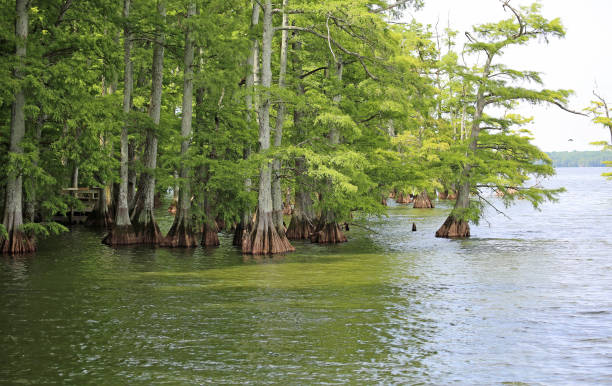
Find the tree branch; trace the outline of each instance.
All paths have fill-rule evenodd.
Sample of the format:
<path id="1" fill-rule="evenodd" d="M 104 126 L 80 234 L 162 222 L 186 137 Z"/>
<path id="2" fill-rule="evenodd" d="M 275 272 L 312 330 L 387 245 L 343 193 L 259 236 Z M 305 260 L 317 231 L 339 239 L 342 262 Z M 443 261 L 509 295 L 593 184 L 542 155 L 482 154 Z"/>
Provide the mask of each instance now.
<path id="1" fill-rule="evenodd" d="M 326 66 L 322 67 L 320 67 L 311 71 L 308 72 L 299 76 L 300 79 L 304 79 L 304 78 L 313 74 L 319 71 L 328 69 L 328 67 Z"/>
<path id="2" fill-rule="evenodd" d="M 351 51 L 347 49 L 339 43 L 329 36 L 327 36 L 313 29 L 304 27 L 294 26 L 286 26 L 284 27 L 278 27 L 274 28 L 275 31 L 284 30 L 307 32 L 316 36 L 322 39 L 328 40 L 329 43 L 332 44 L 346 54 L 355 57 L 359 61 L 367 75 L 374 80 L 378 80 L 378 78 L 370 72 L 365 62 L 366 57 L 363 56 L 358 53 Z"/>

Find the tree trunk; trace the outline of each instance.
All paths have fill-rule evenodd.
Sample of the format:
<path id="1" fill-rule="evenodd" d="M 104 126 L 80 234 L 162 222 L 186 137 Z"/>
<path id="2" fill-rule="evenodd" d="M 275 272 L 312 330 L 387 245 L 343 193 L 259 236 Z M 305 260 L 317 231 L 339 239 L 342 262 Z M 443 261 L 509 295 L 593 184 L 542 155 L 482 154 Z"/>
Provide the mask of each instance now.
<path id="1" fill-rule="evenodd" d="M 135 233 L 130 220 L 128 205 L 128 121 L 127 117 L 131 109 L 131 100 L 133 88 L 133 64 L 131 58 L 132 39 L 130 27 L 127 21 L 130 9 L 130 0 L 124 0 L 123 18 L 125 19 L 124 32 L 124 87 L 123 110 L 125 121 L 121 133 L 121 149 L 120 172 L 120 180 L 118 197 L 115 212 L 115 222 L 108 235 L 104 238 L 103 243 L 110 245 L 122 245 L 137 244 L 139 240 Z"/>
<path id="2" fill-rule="evenodd" d="M 333 211 L 328 209 L 323 212 L 315 231 L 309 238 L 312 242 L 324 244 L 331 243 L 339 243 L 346 242 L 347 238 L 342 231 L 340 226 L 337 221 L 336 215 Z M 340 142 L 340 132 L 336 126 L 332 125 L 329 135 L 329 140 L 331 145 L 338 145 Z M 343 63 L 341 59 L 336 63 L 336 75 L 339 81 L 342 82 L 343 72 Z M 342 94 L 340 92 L 333 98 L 334 104 L 339 104 L 342 98 Z M 327 184 L 331 184 L 330 180 Z"/>
<path id="3" fill-rule="evenodd" d="M 309 239 L 310 235 L 315 231 L 315 227 L 313 223 L 315 216 L 312 197 L 309 191 L 306 187 L 310 179 L 305 175 L 307 170 L 306 160 L 301 156 L 295 160 L 296 175 L 295 204 L 289 226 L 286 233 L 289 240 L 300 240 Z M 293 113 L 294 126 L 298 133 L 299 139 L 303 140 L 305 136 L 302 120 L 303 112 L 296 107 Z M 303 71 L 298 54 L 294 62 L 294 72 L 298 77 L 302 75 Z M 306 93 L 302 82 L 298 82 L 297 87 L 297 93 L 302 96 Z M 295 51 L 301 51 L 301 42 L 296 42 L 294 46 Z"/>
<path id="4" fill-rule="evenodd" d="M 434 205 L 429 196 L 427 191 L 423 190 L 414 200 L 413 208 L 417 208 L 426 209 L 434 208 Z"/>
<path id="5" fill-rule="evenodd" d="M 158 245 L 162 242 L 163 238 L 154 216 L 155 200 L 155 173 L 157 157 L 158 138 L 156 133 L 160 122 L 163 79 L 164 44 L 165 38 L 162 26 L 157 26 L 156 31 L 156 41 L 153 48 L 151 98 L 148 112 L 149 116 L 152 120 L 155 127 L 146 131 L 146 139 L 143 157 L 145 171 L 141 174 L 136 195 L 134 207 L 131 218 L 136 232 L 142 244 L 151 245 Z M 158 1 L 157 10 L 163 23 L 166 14 L 164 1 Z"/>
<path id="6" fill-rule="evenodd" d="M 333 244 L 347 242 L 347 239 L 337 221 L 335 215 L 330 211 L 323 214 L 315 232 L 310 235 L 311 242 L 322 244 Z"/>
<path id="7" fill-rule="evenodd" d="M 291 240 L 299 240 L 308 239 L 315 229 L 313 222 L 314 217 L 313 202 L 310 193 L 306 191 L 300 183 L 301 176 L 298 176 L 298 178 L 295 195 L 295 204 L 289 226 L 287 232 L 287 237 Z M 296 168 L 299 170 L 305 170 L 305 161 L 302 159 L 296 159 Z"/>
<path id="8" fill-rule="evenodd" d="M 204 206 L 205 216 L 204 223 L 202 227 L 202 234 L 201 245 L 206 247 L 211 246 L 216 246 L 220 245 L 218 235 L 219 229 L 214 215 L 212 210 L 210 197 L 206 196 L 204 199 Z"/>
<path id="9" fill-rule="evenodd" d="M 108 206 L 108 195 L 110 195 L 110 190 L 106 187 L 99 190 L 98 200 L 94 209 L 88 217 L 86 221 L 86 225 L 91 227 L 108 228 L 112 228 L 112 218 Z"/>
<path id="10" fill-rule="evenodd" d="M 251 49 L 247 61 L 247 68 L 246 85 L 247 91 L 245 99 L 246 105 L 246 119 L 249 124 L 253 119 L 253 97 L 254 87 L 258 80 L 259 66 L 259 44 L 258 39 L 254 38 L 251 42 Z M 249 210 L 245 210 L 242 215 L 241 221 L 237 224 L 234 235 L 233 241 L 233 245 L 238 246 L 242 246 L 243 240 L 252 230 L 252 212 Z M 252 29 L 259 24 L 260 6 L 256 0 L 253 4 L 251 23 Z M 252 182 L 248 177 L 245 181 L 245 190 L 250 191 Z M 249 159 L 251 151 L 248 144 L 244 152 L 244 158 Z"/>
<path id="11" fill-rule="evenodd" d="M 472 185 L 470 180 L 471 164 L 466 163 L 461 176 L 462 181 L 459 185 L 456 201 L 453 210 L 443 225 L 436 231 L 436 237 L 450 238 L 470 237 L 470 230 L 468 222 L 464 220 L 465 213 L 470 207 L 470 196 Z M 480 123 L 485 105 L 484 85 L 480 85 L 477 95 L 476 104 L 470 136 L 469 152 L 475 153 L 477 149 L 480 130 Z M 490 74 L 491 64 L 493 56 L 489 55 L 485 64 L 482 77 L 483 82 L 487 82 Z"/>
<path id="12" fill-rule="evenodd" d="M 274 224 L 272 216 L 271 175 L 271 169 L 269 164 L 261 165 L 258 201 L 258 207 L 254 229 L 243 239 L 242 252 L 257 255 L 281 253 L 295 250 L 284 234 L 279 235 Z M 273 31 L 272 18 L 273 10 L 271 0 L 265 0 L 264 12 L 262 48 L 262 84 L 264 91 L 259 110 L 259 137 L 260 148 L 263 153 L 270 148 L 270 89 L 272 77 L 271 64 Z"/>
<path id="13" fill-rule="evenodd" d="M 181 151 L 181 157 L 183 161 L 181 164 L 180 177 L 182 181 L 182 185 L 179 191 L 179 195 L 177 211 L 173 224 L 163 243 L 164 246 L 189 248 L 197 246 L 197 242 L 195 234 L 193 230 L 193 223 L 191 213 L 191 192 L 189 178 L 189 169 L 186 164 L 189 146 L 191 139 L 193 107 L 193 74 L 194 46 L 191 32 L 188 28 L 185 33 L 184 68 L 184 83 L 182 107 L 181 136 L 182 136 Z M 188 5 L 187 13 L 187 17 L 194 17 L 196 10 L 195 2 Z"/>
<path id="14" fill-rule="evenodd" d="M 137 158 L 136 153 L 137 153 L 136 148 L 134 141 L 129 141 L 128 144 L 128 207 L 131 213 L 136 203 L 136 188 L 138 183 L 137 180 L 137 174 L 134 166 L 136 162 Z"/>
<path id="15" fill-rule="evenodd" d="M 273 221 L 279 234 L 284 234 L 286 229 L 283 220 L 283 200 L 281 186 L 280 173 L 281 165 L 280 160 L 276 159 L 273 162 L 272 198 L 273 204 Z M 280 90 L 285 88 L 285 81 L 287 65 L 288 37 L 288 30 L 282 30 L 281 46 L 280 51 L 280 64 L 278 84 Z M 282 100 L 278 105 L 277 110 L 277 117 L 275 127 L 274 147 L 280 147 L 282 143 L 283 127 L 285 116 L 285 104 Z M 287 26 L 287 14 L 283 11 L 287 6 L 288 0 L 283 0 L 282 28 Z"/>
<path id="16" fill-rule="evenodd" d="M 26 217 L 29 222 L 35 222 L 37 214 L 37 206 L 36 181 L 35 177 L 30 177 L 28 182 L 29 186 L 27 190 L 29 191 L 27 199 L 26 208 Z M 44 124 L 47 119 L 47 115 L 42 112 L 42 106 L 40 106 L 41 110 L 38 117 L 36 125 L 35 142 L 37 149 L 39 149 L 41 139 L 42 135 L 42 129 Z M 36 168 L 38 165 L 38 159 L 34 159 L 33 164 Z M 40 150 L 38 150 L 38 155 L 40 156 Z"/>
<path id="17" fill-rule="evenodd" d="M 6 193 L 3 224 L 8 234 L 6 238 L 0 238 L 0 249 L 3 254 L 15 255 L 34 252 L 36 248 L 35 240 L 24 233 L 22 229 L 23 222 L 22 203 L 22 175 L 20 171 L 11 171 L 7 177 Z M 9 152 L 15 154 L 23 154 L 21 143 L 25 134 L 25 116 L 24 112 L 25 102 L 25 94 L 21 84 L 15 93 L 15 99 L 12 104 L 11 115 L 10 140 Z M 17 64 L 14 75 L 18 81 L 22 78 L 21 70 L 26 56 L 26 42 L 28 34 L 28 17 L 27 0 L 16 0 L 16 15 L 15 32 L 17 44 L 16 52 Z"/>
<path id="18" fill-rule="evenodd" d="M 395 201 L 396 199 L 396 203 L 401 204 L 408 204 L 414 201 L 412 199 L 410 195 L 410 194 L 400 191 L 397 195 Z"/>

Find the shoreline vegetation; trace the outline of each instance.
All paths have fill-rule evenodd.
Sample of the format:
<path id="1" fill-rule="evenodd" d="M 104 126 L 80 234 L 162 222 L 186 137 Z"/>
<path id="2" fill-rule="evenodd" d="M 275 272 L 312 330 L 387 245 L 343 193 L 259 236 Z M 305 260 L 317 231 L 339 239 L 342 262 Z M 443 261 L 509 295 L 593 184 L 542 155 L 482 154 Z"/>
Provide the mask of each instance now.
<path id="1" fill-rule="evenodd" d="M 603 167 L 607 166 L 604 162 L 612 160 L 612 152 L 608 151 L 555 151 L 553 152 L 547 152 L 547 154 L 552 160 L 554 167 Z"/>
<path id="2" fill-rule="evenodd" d="M 347 9 L 345 1 L 259 0 L 243 3 L 222 1 L 130 0 L 37 1 L 15 0 L 15 7 L 0 14 L 0 87 L 0 201 L 4 216 L 0 228 L 0 252 L 9 256 L 35 252 L 37 238 L 69 230 L 53 221 L 56 216 L 87 216 L 86 223 L 107 229 L 103 244 L 188 248 L 219 245 L 218 231 L 234 232 L 233 244 L 246 255 L 268 255 L 293 251 L 291 240 L 306 239 L 319 244 L 346 243 L 345 230 L 353 217 L 384 214 L 387 196 L 397 197 L 419 208 L 433 208 L 431 197 L 437 192 L 451 201 L 452 210 L 435 234 L 445 239 L 470 237 L 470 224 L 478 224 L 489 202 L 485 194 L 494 189 L 507 207 L 517 200 L 526 200 L 535 207 L 556 199 L 563 189 L 544 189 L 530 181 L 555 174 L 551 159 L 531 142 L 527 126 L 534 118 L 521 116 L 513 110 L 521 103 L 555 105 L 560 114 L 588 115 L 567 105 L 572 90 L 547 88 L 538 72 L 508 68 L 505 52 L 538 41 L 562 39 L 566 34 L 561 19 L 542 16 L 540 3 L 525 5 L 513 0 L 503 0 L 504 19 L 473 26 L 471 31 L 436 30 L 415 20 L 404 24 L 401 17 L 423 5 L 421 0 L 386 1 L 357 0 Z M 159 196 L 173 190 L 175 220 L 169 234 L 161 234 L 154 213 Z M 600 124 L 607 111 L 604 99 L 590 110 Z M 85 212 L 82 196 L 87 191 L 97 198 Z M 468 39 L 460 46 L 459 34 Z"/>

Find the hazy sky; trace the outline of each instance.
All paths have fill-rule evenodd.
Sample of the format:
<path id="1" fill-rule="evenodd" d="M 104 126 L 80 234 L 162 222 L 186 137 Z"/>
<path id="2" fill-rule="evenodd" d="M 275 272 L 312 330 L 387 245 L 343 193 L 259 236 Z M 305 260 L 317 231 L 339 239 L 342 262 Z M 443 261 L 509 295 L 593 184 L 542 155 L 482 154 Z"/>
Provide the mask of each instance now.
<path id="1" fill-rule="evenodd" d="M 529 46 L 524 46 L 509 50 L 497 61 L 519 70 L 534 70 L 542 73 L 545 87 L 552 89 L 564 88 L 574 90 L 575 94 L 571 97 L 570 106 L 573 110 L 581 110 L 588 106 L 593 97 L 592 92 L 596 83 L 600 94 L 612 104 L 612 8 L 612 0 L 541 0 L 543 16 L 550 19 L 560 17 L 567 32 L 565 39 L 553 39 L 549 43 L 532 41 Z M 599 150 L 588 143 L 603 140 L 610 141 L 610 135 L 608 130 L 592 123 L 590 117 L 577 116 L 566 112 L 555 106 L 536 106 L 524 105 L 519 110 L 524 116 L 534 116 L 534 123 L 528 126 L 535 138 L 533 142 L 545 151 L 564 150 Z M 419 23 L 434 25 L 438 23 L 440 32 L 450 24 L 451 28 L 459 31 L 461 36 L 475 24 L 497 21 L 510 16 L 509 12 L 504 12 L 500 0 L 425 0 L 425 6 L 422 10 L 406 14 L 406 18 L 415 17 Z M 534 1 L 512 0 L 511 4 L 515 6 L 530 4 Z"/>

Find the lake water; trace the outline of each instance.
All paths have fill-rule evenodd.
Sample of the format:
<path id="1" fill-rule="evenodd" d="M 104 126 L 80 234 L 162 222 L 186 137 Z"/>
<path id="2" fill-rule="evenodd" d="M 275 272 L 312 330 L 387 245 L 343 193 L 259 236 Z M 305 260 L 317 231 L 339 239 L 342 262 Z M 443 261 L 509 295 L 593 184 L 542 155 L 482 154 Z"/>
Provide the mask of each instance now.
<path id="1" fill-rule="evenodd" d="M 434 234 L 450 209 L 444 202 L 431 211 L 392 206 L 385 218 L 368 220 L 375 233 L 352 226 L 347 244 L 323 247 L 305 242 L 294 243 L 298 251 L 283 257 L 247 259 L 232 247 L 230 235 L 221 236 L 222 246 L 214 249 L 174 250 L 141 248 L 110 249 L 100 243 L 103 233 L 77 227 L 69 234 L 42 241 L 36 256 L 14 259 L 0 258 L 0 383 L 144 384 L 169 383 L 286 383 L 481 384 L 612 384 L 612 183 L 599 176 L 604 168 L 561 168 L 548 185 L 568 188 L 557 204 L 545 204 L 538 213 L 522 202 L 506 211 L 509 219 L 490 211 L 487 221 L 472 227 L 472 238 L 464 240 L 435 239 Z M 162 218 L 162 224 L 167 230 L 171 218 Z M 414 221 L 419 231 L 409 231 Z"/>

